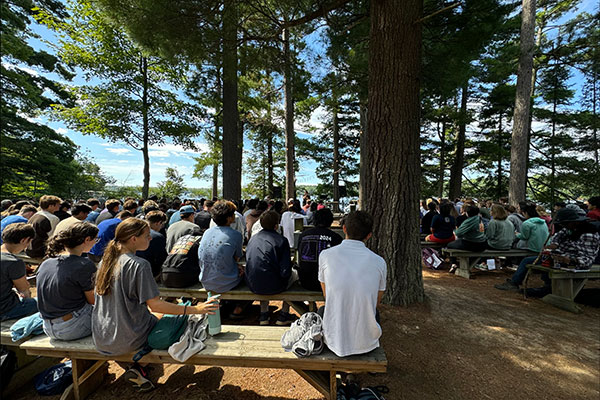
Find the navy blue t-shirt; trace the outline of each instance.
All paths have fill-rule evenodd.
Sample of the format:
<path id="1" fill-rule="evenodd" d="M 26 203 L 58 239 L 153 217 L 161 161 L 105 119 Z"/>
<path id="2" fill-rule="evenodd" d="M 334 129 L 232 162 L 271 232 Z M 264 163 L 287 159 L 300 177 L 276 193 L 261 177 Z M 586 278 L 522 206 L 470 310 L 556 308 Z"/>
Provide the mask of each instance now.
<path id="1" fill-rule="evenodd" d="M 291 275 L 291 261 L 289 244 L 286 238 L 275 231 L 264 229 L 253 235 L 248 243 L 246 251 L 246 265 L 245 274 L 246 282 L 253 293 L 268 295 L 282 292 L 286 289 Z"/>
<path id="2" fill-rule="evenodd" d="M 331 247 L 336 246 L 344 240 L 340 235 L 325 227 L 315 227 L 305 231 L 300 235 L 298 245 L 298 257 L 299 263 L 298 272 L 301 285 L 308 290 L 321 291 L 320 283 L 318 280 L 318 264 L 319 254 L 324 250 Z"/>
<path id="3" fill-rule="evenodd" d="M 113 218 L 106 220 L 102 221 L 98 226 L 98 230 L 99 229 L 97 242 L 92 248 L 89 253 L 98 256 L 103 256 L 104 251 L 108 244 L 115 236 L 115 232 L 118 224 L 122 222 L 122 220 L 118 218 Z"/>
<path id="4" fill-rule="evenodd" d="M 433 217 L 431 225 L 431 229 L 434 231 L 434 236 L 439 239 L 447 239 L 452 237 L 454 230 L 456 226 L 456 222 L 454 217 L 449 215 L 447 216 L 443 216 L 438 214 Z"/>

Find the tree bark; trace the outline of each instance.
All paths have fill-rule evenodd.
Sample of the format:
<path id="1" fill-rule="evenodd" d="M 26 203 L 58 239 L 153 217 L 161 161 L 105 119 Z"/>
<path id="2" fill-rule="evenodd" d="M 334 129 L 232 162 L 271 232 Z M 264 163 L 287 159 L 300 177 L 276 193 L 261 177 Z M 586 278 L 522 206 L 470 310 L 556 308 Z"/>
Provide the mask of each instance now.
<path id="1" fill-rule="evenodd" d="M 212 198 L 218 198 L 218 169 L 219 165 L 218 162 L 214 162 L 212 166 Z M 215 143 L 213 143 L 212 149 L 215 154 L 213 154 L 214 158 L 217 159 L 216 144 L 220 135 L 219 132 L 219 128 L 217 118 L 215 118 L 215 126 L 214 133 Z"/>
<path id="2" fill-rule="evenodd" d="M 333 197 L 334 203 L 332 212 L 339 212 L 339 200 L 340 196 L 339 191 L 339 173 L 340 175 L 339 167 L 339 129 L 338 110 L 336 105 L 333 111 L 333 175 Z"/>
<path id="3" fill-rule="evenodd" d="M 143 169 L 143 178 L 142 199 L 148 199 L 149 195 L 150 173 L 149 146 L 149 127 L 148 110 L 149 106 L 148 95 L 148 65 L 146 57 L 141 57 L 140 64 L 143 82 L 142 104 L 143 140 L 142 149 L 144 166 Z"/>
<path id="4" fill-rule="evenodd" d="M 502 123 L 502 113 L 499 116 L 498 128 L 497 141 L 498 150 L 497 171 L 497 198 L 498 202 L 502 195 L 502 128 L 503 130 Z"/>
<path id="5" fill-rule="evenodd" d="M 449 197 L 452 201 L 456 198 L 460 198 L 462 193 L 462 176 L 464 164 L 464 153 L 466 137 L 467 113 L 468 91 L 468 80 L 463 86 L 461 90 L 461 100 L 459 118 L 460 118 L 456 142 L 456 148 L 454 161 L 451 167 L 451 172 L 449 186 Z"/>
<path id="6" fill-rule="evenodd" d="M 445 175 L 445 163 L 446 165 L 445 158 L 445 134 L 447 127 L 446 122 L 443 122 L 441 132 L 439 130 L 439 122 L 438 125 L 438 136 L 440 140 L 440 161 L 438 179 L 438 193 L 440 198 L 444 197 L 443 196 L 443 191 Z"/>
<path id="7" fill-rule="evenodd" d="M 289 36 L 290 34 L 288 29 L 283 29 L 284 61 L 284 80 L 285 114 L 285 135 L 286 157 L 286 200 L 290 198 L 295 198 L 295 143 L 294 120 L 294 107 L 292 93 L 291 68 L 290 40 Z"/>
<path id="8" fill-rule="evenodd" d="M 242 143 L 239 137 L 238 124 L 238 110 L 237 106 L 238 94 L 237 69 L 237 7 L 236 0 L 225 0 L 223 11 L 223 134 L 222 143 L 223 187 L 223 198 L 239 200 L 241 196 L 241 185 Z"/>
<path id="9" fill-rule="evenodd" d="M 359 107 L 359 114 L 361 130 L 360 135 L 360 144 L 359 167 L 359 209 L 363 209 L 366 201 L 366 190 L 365 190 L 367 171 L 369 157 L 368 156 L 367 136 L 368 130 L 368 117 L 367 119 L 368 110 L 367 105 L 361 100 Z"/>
<path id="10" fill-rule="evenodd" d="M 420 103 L 419 98 L 421 59 L 421 25 L 414 23 L 422 16 L 422 0 L 410 0 L 399 2 L 389 0 L 371 1 L 370 15 L 371 23 L 369 48 L 368 153 L 370 158 L 365 177 L 366 205 L 364 209 L 373 216 L 373 236 L 367 245 L 387 261 L 387 289 L 383 300 L 388 303 L 404 305 L 424 300 L 421 266 L 420 246 L 418 233 L 420 184 L 421 173 L 419 140 L 420 132 Z"/>
<path id="11" fill-rule="evenodd" d="M 533 67 L 534 36 L 536 9 L 536 0 L 523 0 L 520 40 L 520 51 L 515 106 L 511 146 L 511 156 L 509 190 L 509 203 L 515 206 L 526 199 L 527 166 L 528 150 L 530 105 Z"/>

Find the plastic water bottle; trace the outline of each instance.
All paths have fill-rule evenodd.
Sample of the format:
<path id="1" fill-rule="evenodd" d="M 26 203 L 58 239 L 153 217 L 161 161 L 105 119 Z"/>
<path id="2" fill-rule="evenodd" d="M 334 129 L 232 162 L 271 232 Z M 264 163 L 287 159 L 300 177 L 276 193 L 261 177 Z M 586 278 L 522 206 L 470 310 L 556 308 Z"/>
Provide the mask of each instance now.
<path id="1" fill-rule="evenodd" d="M 216 309 L 218 310 L 215 310 L 215 314 L 209 314 L 207 315 L 208 319 L 208 333 L 212 336 L 213 336 L 221 332 L 221 326 L 220 309 Z M 207 294 L 209 299 L 212 295 L 209 291 Z"/>

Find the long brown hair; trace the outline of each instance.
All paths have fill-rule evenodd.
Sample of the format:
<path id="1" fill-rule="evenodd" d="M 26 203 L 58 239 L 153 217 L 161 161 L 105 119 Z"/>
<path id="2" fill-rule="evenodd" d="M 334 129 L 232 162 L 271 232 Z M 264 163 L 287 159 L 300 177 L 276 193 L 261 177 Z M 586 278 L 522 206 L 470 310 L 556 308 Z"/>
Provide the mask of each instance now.
<path id="1" fill-rule="evenodd" d="M 74 248 L 84 243 L 85 239 L 89 237 L 96 238 L 99 231 L 97 227 L 89 222 L 77 222 L 53 236 L 48 240 L 46 255 L 51 258 L 56 256 L 67 248 Z"/>
<path id="2" fill-rule="evenodd" d="M 133 237 L 138 237 L 144 234 L 147 229 L 150 229 L 148 223 L 144 220 L 136 218 L 128 218 L 117 225 L 114 239 L 110 241 L 105 250 L 101 264 L 96 277 L 96 293 L 99 295 L 109 294 L 111 285 L 115 275 L 115 269 L 118 264 L 118 260 L 121 254 L 123 244 Z"/>

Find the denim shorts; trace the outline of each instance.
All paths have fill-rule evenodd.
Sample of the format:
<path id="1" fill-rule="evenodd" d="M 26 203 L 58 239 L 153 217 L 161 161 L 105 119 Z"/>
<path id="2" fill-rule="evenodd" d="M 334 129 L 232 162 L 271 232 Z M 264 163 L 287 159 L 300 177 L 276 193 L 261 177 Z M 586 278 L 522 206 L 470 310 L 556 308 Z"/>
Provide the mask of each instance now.
<path id="1" fill-rule="evenodd" d="M 80 309 L 72 312 L 73 316 L 69 321 L 63 321 L 62 318 L 50 319 L 43 319 L 43 325 L 44 331 L 50 338 L 65 341 L 74 340 L 91 335 L 91 318 L 93 306 L 87 303 Z"/>

